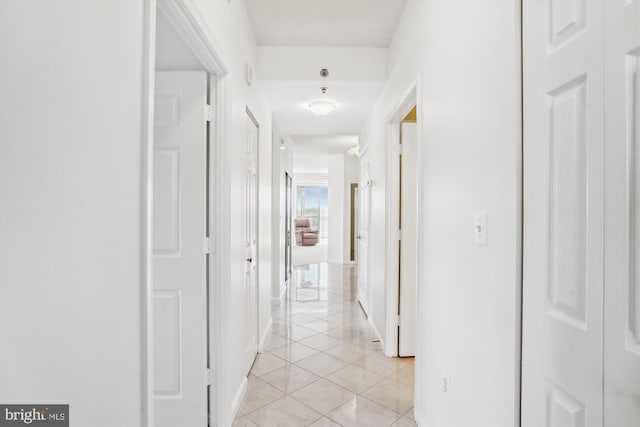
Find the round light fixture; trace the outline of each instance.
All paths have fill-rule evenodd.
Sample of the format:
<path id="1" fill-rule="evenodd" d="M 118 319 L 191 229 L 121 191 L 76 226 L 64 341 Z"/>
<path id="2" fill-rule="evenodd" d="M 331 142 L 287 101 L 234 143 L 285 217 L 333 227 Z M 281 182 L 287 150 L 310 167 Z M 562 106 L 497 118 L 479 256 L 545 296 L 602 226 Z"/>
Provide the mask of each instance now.
<path id="1" fill-rule="evenodd" d="M 334 111 L 337 106 L 333 102 L 326 100 L 322 100 L 318 101 L 314 101 L 308 104 L 307 107 L 310 111 L 319 116 L 325 116 L 329 114 Z"/>

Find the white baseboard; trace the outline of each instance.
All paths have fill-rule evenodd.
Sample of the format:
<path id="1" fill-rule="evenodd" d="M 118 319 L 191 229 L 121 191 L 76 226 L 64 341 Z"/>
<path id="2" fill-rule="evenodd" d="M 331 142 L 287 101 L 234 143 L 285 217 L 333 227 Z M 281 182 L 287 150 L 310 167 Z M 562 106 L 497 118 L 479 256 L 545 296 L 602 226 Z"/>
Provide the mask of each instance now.
<path id="1" fill-rule="evenodd" d="M 415 411 L 415 407 L 414 410 L 414 418 L 416 423 L 418 427 L 428 427 L 426 423 L 424 422 L 422 417 L 420 413 Z"/>
<path id="2" fill-rule="evenodd" d="M 260 339 L 258 347 L 258 353 L 263 353 L 265 344 L 271 332 L 273 323 L 273 318 L 270 317 L 267 325 Z"/>
<path id="3" fill-rule="evenodd" d="M 280 296 L 278 297 L 272 297 L 272 302 L 278 302 L 282 303 L 284 300 L 286 293 L 288 283 L 288 279 L 284 284 L 280 293 Z"/>
<path id="4" fill-rule="evenodd" d="M 369 315 L 368 320 L 369 324 L 370 324 L 374 331 L 376 336 L 380 342 L 381 345 L 384 350 L 384 341 L 381 336 L 381 335 L 377 329 L 371 317 Z"/>
<path id="5" fill-rule="evenodd" d="M 247 389 L 248 383 L 248 377 L 243 377 L 240 385 L 234 397 L 232 404 L 232 412 L 231 421 L 235 420 L 239 410 L 241 404 L 244 398 Z"/>

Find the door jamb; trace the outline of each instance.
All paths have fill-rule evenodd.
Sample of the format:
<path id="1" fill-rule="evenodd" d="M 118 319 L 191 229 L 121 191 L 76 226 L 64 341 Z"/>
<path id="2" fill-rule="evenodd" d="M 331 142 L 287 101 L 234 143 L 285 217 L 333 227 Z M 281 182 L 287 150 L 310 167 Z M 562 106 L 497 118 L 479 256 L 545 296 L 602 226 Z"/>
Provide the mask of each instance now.
<path id="1" fill-rule="evenodd" d="M 169 22 L 200 61 L 215 83 L 215 99 L 213 128 L 209 164 L 214 169 L 209 178 L 209 201 L 214 206 L 229 206 L 230 197 L 227 160 L 229 156 L 227 144 L 231 111 L 229 64 L 220 45 L 215 38 L 203 14 L 193 0 L 144 0 L 144 33 L 143 94 L 142 132 L 141 221 L 142 225 L 141 282 L 141 304 L 142 314 L 141 329 L 142 351 L 141 377 L 142 409 L 141 422 L 144 427 L 154 426 L 153 371 L 152 254 L 153 196 L 153 125 L 154 109 L 156 5 Z M 228 251 L 219 249 L 227 247 L 230 241 L 228 226 L 230 219 L 230 210 L 210 209 L 209 220 L 211 236 L 217 244 L 209 261 L 210 280 L 209 285 L 209 305 L 211 312 L 209 328 L 210 354 L 209 366 L 215 372 L 209 400 L 210 407 L 215 416 L 210 425 L 224 425 L 226 417 L 223 392 L 226 384 L 224 353 L 220 350 L 225 348 L 224 337 L 227 315 L 223 302 L 227 293 L 224 285 L 229 283 L 229 267 Z"/>
<path id="2" fill-rule="evenodd" d="M 399 187 L 400 178 L 398 162 L 394 161 L 399 157 L 400 124 L 402 120 L 419 102 L 420 77 L 418 76 L 408 87 L 398 101 L 387 113 L 386 118 L 386 180 L 385 227 L 386 233 L 385 256 L 385 323 L 384 354 L 389 357 L 394 357 L 398 356 L 399 335 L 397 322 L 399 298 L 398 291 L 399 258 L 398 243 L 399 204 L 400 200 Z M 423 228 L 421 224 L 420 212 L 422 187 L 422 173 L 418 167 L 417 178 L 417 188 L 419 196 L 417 225 L 418 229 L 418 260 L 420 255 L 421 239 L 420 233 Z M 417 148 L 418 158 L 421 159 L 421 119 L 419 113 L 416 121 L 418 129 L 417 142 Z M 421 274 L 420 262 L 418 265 L 418 282 L 420 282 Z M 419 347 L 416 339 L 416 349 Z"/>

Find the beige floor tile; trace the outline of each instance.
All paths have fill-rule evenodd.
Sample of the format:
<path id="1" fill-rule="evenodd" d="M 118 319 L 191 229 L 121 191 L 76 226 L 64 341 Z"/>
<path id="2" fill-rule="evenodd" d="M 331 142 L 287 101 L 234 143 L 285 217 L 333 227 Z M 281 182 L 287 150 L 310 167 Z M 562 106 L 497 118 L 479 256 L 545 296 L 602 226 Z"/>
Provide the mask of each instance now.
<path id="1" fill-rule="evenodd" d="M 273 386 L 286 393 L 291 393 L 321 378 L 320 377 L 295 365 L 289 365 L 264 376 L 261 379 Z"/>
<path id="2" fill-rule="evenodd" d="M 322 320 L 316 319 L 316 320 L 305 323 L 301 326 L 313 330 L 317 332 L 325 332 L 331 329 L 338 327 L 339 325 L 333 322 Z"/>
<path id="3" fill-rule="evenodd" d="M 361 395 L 375 402 L 401 414 L 403 414 L 413 407 L 413 402 L 414 392 L 413 387 L 402 384 L 390 379 L 386 379 L 367 390 Z"/>
<path id="4" fill-rule="evenodd" d="M 264 346 L 264 350 L 267 351 L 275 349 L 281 347 L 290 343 L 291 341 L 288 339 L 279 335 L 271 333 L 265 341 Z"/>
<path id="5" fill-rule="evenodd" d="M 260 427 L 252 421 L 252 420 L 245 416 L 242 416 L 235 419 L 231 427 Z"/>
<path id="6" fill-rule="evenodd" d="M 309 322 L 315 321 L 319 320 L 315 317 L 309 315 L 305 313 L 301 313 L 290 316 L 288 319 L 291 323 L 298 325 L 304 325 L 302 324 Z"/>
<path id="7" fill-rule="evenodd" d="M 301 344 L 296 342 L 290 344 L 271 351 L 272 354 L 283 359 L 293 363 L 298 361 L 309 357 L 319 352 L 318 351 L 310 347 Z"/>
<path id="8" fill-rule="evenodd" d="M 283 393 L 279 390 L 256 377 L 251 374 L 248 379 L 248 384 L 245 396 L 239 410 L 243 414 L 247 414 L 257 409 L 282 397 Z"/>
<path id="9" fill-rule="evenodd" d="M 324 334 L 318 334 L 299 341 L 299 343 L 313 348 L 317 350 L 322 351 L 329 349 L 338 345 L 342 343 L 342 341 L 338 339 L 328 336 Z"/>
<path id="10" fill-rule="evenodd" d="M 297 362 L 296 363 L 297 365 L 318 375 L 323 377 L 344 367 L 348 364 L 347 363 L 335 357 L 323 353 L 319 353 L 315 355 Z"/>
<path id="11" fill-rule="evenodd" d="M 385 379 L 385 378 L 381 376 L 354 365 L 350 365 L 342 369 L 333 373 L 325 378 L 356 393 L 361 393 L 376 384 Z"/>
<path id="12" fill-rule="evenodd" d="M 353 363 L 363 358 L 368 355 L 371 351 L 370 349 L 366 349 L 351 343 L 344 343 L 325 351 L 326 353 L 350 363 Z"/>
<path id="13" fill-rule="evenodd" d="M 252 420 L 260 427 L 295 427 L 306 426 L 315 421 L 321 418 L 321 414 L 306 406 L 291 397 L 287 396 L 263 407 L 247 415 Z"/>
<path id="14" fill-rule="evenodd" d="M 352 399 L 340 407 L 329 414 L 329 418 L 338 423 L 344 427 L 387 427 L 394 423 L 401 415 L 360 396 Z"/>
<path id="15" fill-rule="evenodd" d="M 321 419 L 309 425 L 309 427 L 341 427 L 340 425 L 336 423 L 325 417 L 322 417 Z"/>
<path id="16" fill-rule="evenodd" d="M 394 373 L 405 366 L 407 364 L 398 358 L 393 358 L 385 357 L 382 353 L 374 352 L 355 363 L 359 366 L 381 375 L 388 376 Z"/>
<path id="17" fill-rule="evenodd" d="M 308 337 L 318 334 L 318 332 L 296 325 L 292 325 L 280 331 L 273 331 L 276 333 L 292 340 L 297 341 L 301 340 Z"/>
<path id="18" fill-rule="evenodd" d="M 333 410 L 354 397 L 354 393 L 327 380 L 321 379 L 291 394 L 291 396 L 321 413 L 326 414 Z"/>
<path id="19" fill-rule="evenodd" d="M 415 373 L 414 364 L 408 363 L 407 365 L 399 370 L 393 374 L 388 377 L 398 382 L 405 384 L 409 386 L 414 387 L 414 383 Z"/>
<path id="20" fill-rule="evenodd" d="M 391 427 L 417 427 L 417 425 L 416 421 L 411 418 L 403 416 L 393 424 L 392 425 Z"/>
<path id="21" fill-rule="evenodd" d="M 268 353 L 264 353 L 258 354 L 251 369 L 251 373 L 256 376 L 259 377 L 268 373 L 276 370 L 288 364 L 288 362 L 267 352 Z"/>

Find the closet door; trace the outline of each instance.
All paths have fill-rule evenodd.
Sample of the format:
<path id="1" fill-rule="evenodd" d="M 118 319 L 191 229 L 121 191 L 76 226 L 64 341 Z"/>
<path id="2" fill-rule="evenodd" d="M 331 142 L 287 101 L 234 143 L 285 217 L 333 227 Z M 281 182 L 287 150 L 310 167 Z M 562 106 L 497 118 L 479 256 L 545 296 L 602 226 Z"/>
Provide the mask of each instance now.
<path id="1" fill-rule="evenodd" d="M 573 427 L 602 426 L 603 414 L 603 208 L 603 42 L 604 0 L 523 0 L 524 105 L 523 342 L 522 387 L 522 426 Z"/>
<path id="2" fill-rule="evenodd" d="M 605 380 L 604 411 L 605 426 L 630 427 L 640 426 L 640 0 L 606 0 L 605 89 L 605 139 L 606 143 L 605 162 L 605 236 L 606 248 L 605 257 L 604 376 Z"/>

